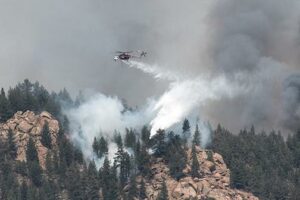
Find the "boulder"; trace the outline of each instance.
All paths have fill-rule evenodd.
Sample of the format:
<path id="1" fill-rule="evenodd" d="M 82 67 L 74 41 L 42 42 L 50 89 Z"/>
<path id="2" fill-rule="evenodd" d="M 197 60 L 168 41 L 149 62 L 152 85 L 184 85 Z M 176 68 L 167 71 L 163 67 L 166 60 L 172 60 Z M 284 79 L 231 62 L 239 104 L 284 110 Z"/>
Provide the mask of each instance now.
<path id="1" fill-rule="evenodd" d="M 24 133 L 27 133 L 31 131 L 29 130 L 31 130 L 33 126 L 30 124 L 25 120 L 20 120 L 16 123 L 19 124 L 17 127 L 18 130 Z"/>
<path id="2" fill-rule="evenodd" d="M 219 154 L 218 153 L 214 153 L 213 156 L 214 161 L 217 163 L 222 165 L 225 164 L 225 163 L 222 156 Z"/>
<path id="3" fill-rule="evenodd" d="M 172 193 L 172 197 L 175 199 L 188 199 L 195 198 L 197 195 L 197 191 L 192 186 L 187 183 L 189 182 L 181 181 L 183 182 L 179 182 L 176 187 L 173 191 Z"/>

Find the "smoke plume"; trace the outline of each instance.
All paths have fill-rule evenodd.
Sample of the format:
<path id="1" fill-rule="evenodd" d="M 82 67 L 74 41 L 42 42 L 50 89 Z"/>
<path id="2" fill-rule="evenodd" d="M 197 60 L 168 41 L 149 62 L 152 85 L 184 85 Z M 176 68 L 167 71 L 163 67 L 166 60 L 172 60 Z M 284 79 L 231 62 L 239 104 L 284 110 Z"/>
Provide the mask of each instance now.
<path id="1" fill-rule="evenodd" d="M 151 134 L 154 135 L 159 128 L 166 129 L 172 126 L 177 123 L 182 122 L 184 118 L 189 116 L 193 112 L 200 114 L 201 107 L 205 106 L 208 101 L 213 100 L 218 100 L 223 97 L 232 97 L 238 94 L 241 90 L 241 88 L 231 85 L 224 77 L 220 77 L 213 79 L 209 79 L 205 77 L 199 77 L 195 79 L 190 79 L 178 82 L 171 83 L 170 89 L 161 96 L 155 104 L 154 109 L 156 112 L 155 118 L 151 121 L 152 129 Z"/>
<path id="2" fill-rule="evenodd" d="M 211 128 L 209 124 L 199 120 L 199 116 L 201 112 L 201 108 L 210 100 L 219 100 L 224 97 L 232 98 L 246 91 L 246 88 L 233 84 L 227 80 L 226 76 L 218 76 L 213 78 L 207 75 L 198 76 L 197 78 L 186 78 L 180 77 L 171 72 L 165 72 L 157 65 L 152 66 L 141 62 L 131 61 L 126 63 L 130 67 L 134 67 L 152 75 L 154 78 L 165 79 L 169 81 L 169 87 L 163 95 L 156 99 L 152 98 L 143 108 L 133 110 L 126 110 L 121 102 L 118 98 L 106 96 L 102 94 L 93 95 L 85 102 L 77 108 L 66 111 L 71 123 L 72 134 L 72 138 L 82 149 L 86 157 L 93 158 L 92 144 L 94 137 L 104 136 L 112 141 L 113 134 L 117 131 L 124 133 L 126 128 L 140 129 L 144 124 L 151 125 L 151 136 L 155 135 L 158 129 L 172 130 L 176 130 L 175 132 L 180 134 L 181 132 L 179 127 L 185 118 L 189 118 L 191 122 L 197 117 L 197 122 L 192 124 L 192 131 L 197 123 L 199 127 L 202 139 L 201 144 L 204 148 L 210 140 Z M 116 148 L 110 149 L 110 151 L 115 152 Z"/>
<path id="3" fill-rule="evenodd" d="M 297 74 L 289 76 L 285 81 L 284 84 L 284 90 L 283 97 L 285 109 L 286 112 L 284 116 L 284 125 L 294 130 L 300 128 L 299 124 L 300 120 L 300 75 L 298 74 Z"/>
<path id="4" fill-rule="evenodd" d="M 98 138 L 102 136 L 109 141 L 109 154 L 111 160 L 113 158 L 114 154 L 117 150 L 116 145 L 112 142 L 114 134 L 119 132 L 122 134 L 124 134 L 126 128 L 135 128 L 139 130 L 148 122 L 151 113 L 146 109 L 142 109 L 134 111 L 126 110 L 120 99 L 116 97 L 107 96 L 99 93 L 86 97 L 86 100 L 79 106 L 74 108 L 68 109 L 64 111 L 70 121 L 71 134 L 71 138 L 74 142 L 77 145 L 81 148 L 86 158 L 94 159 L 94 156 L 92 146 L 93 141 L 95 137 Z M 99 163 L 99 162 L 95 157 L 95 161 Z M 151 103 L 148 104 L 150 107 Z"/>
<path id="5" fill-rule="evenodd" d="M 171 81 L 177 81 L 183 78 L 184 75 L 177 73 L 165 70 L 157 65 L 151 65 L 140 62 L 134 61 L 135 60 L 131 60 L 127 61 L 121 61 L 126 64 L 130 67 L 138 69 L 145 73 L 150 75 L 154 77 L 155 79 L 159 79 Z"/>

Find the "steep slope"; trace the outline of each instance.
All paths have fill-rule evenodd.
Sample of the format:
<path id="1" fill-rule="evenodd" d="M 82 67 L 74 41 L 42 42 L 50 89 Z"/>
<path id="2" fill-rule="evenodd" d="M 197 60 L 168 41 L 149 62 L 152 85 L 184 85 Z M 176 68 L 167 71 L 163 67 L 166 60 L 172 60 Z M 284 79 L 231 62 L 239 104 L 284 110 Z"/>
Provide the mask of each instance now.
<path id="1" fill-rule="evenodd" d="M 17 158 L 15 159 L 22 161 L 26 161 L 26 154 L 27 144 L 30 136 L 32 136 L 36 146 L 38 154 L 40 165 L 44 168 L 45 164 L 45 160 L 48 149 L 42 145 L 40 140 L 41 138 L 41 133 L 45 122 L 48 122 L 49 130 L 51 136 L 53 149 L 57 147 L 56 139 L 58 134 L 59 129 L 59 125 L 57 120 L 53 118 L 51 114 L 45 111 L 38 115 L 31 111 L 22 112 L 20 111 L 16 113 L 15 112 L 14 116 L 5 123 L 0 124 L 0 137 L 6 139 L 10 128 L 12 130 L 14 139 L 17 146 Z"/>

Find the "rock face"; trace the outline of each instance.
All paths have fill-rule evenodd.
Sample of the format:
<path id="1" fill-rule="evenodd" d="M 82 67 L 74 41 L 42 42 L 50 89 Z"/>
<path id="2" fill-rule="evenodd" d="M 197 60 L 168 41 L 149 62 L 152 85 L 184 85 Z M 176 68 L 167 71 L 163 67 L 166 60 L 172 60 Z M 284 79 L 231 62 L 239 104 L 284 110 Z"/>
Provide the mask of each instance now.
<path id="1" fill-rule="evenodd" d="M 48 122 L 49 128 L 50 133 L 52 141 L 52 146 L 56 149 L 56 141 L 59 129 L 59 125 L 58 121 L 53 118 L 51 114 L 45 111 L 38 115 L 36 115 L 31 111 L 22 112 L 20 111 L 16 113 L 15 112 L 14 116 L 5 123 L 0 124 L 0 138 L 5 139 L 7 138 L 8 131 L 10 128 L 13 132 L 14 139 L 17 146 L 17 158 L 15 159 L 22 161 L 26 161 L 26 154 L 27 144 L 30 136 L 32 137 L 35 143 L 37 149 L 40 165 L 44 168 L 45 166 L 45 160 L 48 149 L 42 145 L 40 141 L 41 137 L 41 132 L 45 123 Z"/>
<path id="2" fill-rule="evenodd" d="M 178 181 L 169 176 L 169 170 L 163 161 L 159 158 L 153 160 L 151 168 L 153 178 L 146 182 L 146 187 L 148 199 L 155 200 L 157 196 L 161 189 L 163 180 L 165 179 L 168 190 L 170 200 L 200 199 L 207 200 L 205 199 L 226 200 L 257 200 L 259 199 L 252 194 L 239 190 L 230 188 L 230 171 L 227 167 L 221 155 L 216 153 L 212 153 L 212 159 L 208 161 L 208 151 L 205 150 L 198 147 L 196 147 L 198 162 L 199 160 L 201 178 L 193 178 L 189 175 L 191 168 L 191 150 L 188 150 L 187 152 L 189 163 L 183 171 L 186 176 Z"/>

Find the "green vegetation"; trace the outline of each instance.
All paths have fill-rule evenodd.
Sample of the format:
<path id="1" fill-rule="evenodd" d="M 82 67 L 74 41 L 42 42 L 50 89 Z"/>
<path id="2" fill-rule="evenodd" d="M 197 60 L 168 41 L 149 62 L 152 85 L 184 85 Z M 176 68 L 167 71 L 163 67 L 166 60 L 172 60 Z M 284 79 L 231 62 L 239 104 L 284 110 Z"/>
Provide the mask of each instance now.
<path id="1" fill-rule="evenodd" d="M 300 148 L 300 132 L 295 133 L 293 136 L 289 136 L 285 142 L 284 138 L 280 134 L 273 131 L 267 135 L 265 132 L 257 133 L 256 134 L 253 126 L 250 131 L 242 130 L 238 135 L 234 135 L 219 125 L 213 136 L 213 140 L 211 148 L 222 155 L 231 172 L 231 186 L 239 189 L 243 189 L 251 192 L 258 196 L 261 199 L 299 199 L 300 177 L 300 170 L 299 166 L 300 160 L 299 152 Z"/>
<path id="2" fill-rule="evenodd" d="M 162 188 L 158 196 L 157 200 L 168 200 L 169 199 L 168 196 L 168 190 L 167 189 L 165 180 L 164 179 L 162 186 Z"/>
<path id="3" fill-rule="evenodd" d="M 51 143 L 52 139 L 51 141 L 51 137 L 48 124 L 46 121 L 42 130 L 41 141 L 41 142 L 43 145 L 44 146 L 50 149 L 51 149 L 51 145 L 52 147 Z"/>
<path id="4" fill-rule="evenodd" d="M 197 157 L 195 146 L 193 143 L 192 150 L 192 158 L 191 173 L 192 177 L 193 177 L 196 178 L 194 177 L 200 178 L 199 169 L 200 169 L 199 164 Z"/>
<path id="5" fill-rule="evenodd" d="M 61 114 L 61 103 L 68 105 L 74 105 L 67 90 L 63 90 L 57 94 L 53 92 L 49 93 L 46 89 L 37 82 L 32 83 L 27 79 L 25 79 L 24 82 L 17 84 L 14 88 L 10 88 L 6 94 L 3 88 L 1 89 L 0 98 L 0 122 L 4 122 L 11 117 L 15 112 L 19 111 L 23 111 L 30 110 L 38 113 L 44 110 L 46 110 L 56 117 L 59 117 Z"/>
<path id="6" fill-rule="evenodd" d="M 37 151 L 33 138 L 29 138 L 26 151 L 26 162 L 16 161 L 17 147 L 13 133 L 10 129 L 6 138 L 0 138 L 0 199 L 13 199 L 22 200 L 39 199 L 54 200 L 66 195 L 71 199 L 99 199 L 101 190 L 104 200 L 131 199 L 135 198 L 142 199 L 146 198 L 146 190 L 145 183 L 151 176 L 150 163 L 151 159 L 159 158 L 165 162 L 169 169 L 170 176 L 178 180 L 185 176 L 182 171 L 185 167 L 187 162 L 186 147 L 192 143 L 191 177 L 200 177 L 201 166 L 197 158 L 196 151 L 201 142 L 201 134 L 198 126 L 192 127 L 188 120 L 183 120 L 182 133 L 167 132 L 163 130 L 158 130 L 156 135 L 150 138 L 150 129 L 145 126 L 140 130 L 127 129 L 126 133 L 123 138 L 116 130 L 113 140 L 116 144 L 118 149 L 114 161 L 108 159 L 109 152 L 108 145 L 109 140 L 99 133 L 99 137 L 95 138 L 92 146 L 95 156 L 95 160 L 88 161 L 83 158 L 83 153 L 68 139 L 70 130 L 68 119 L 61 115 L 60 106 L 64 104 L 73 106 L 74 103 L 65 89 L 58 93 L 50 93 L 37 83 L 32 83 L 26 80 L 13 88 L 9 88 L 7 95 L 2 88 L 0 95 L 0 122 L 4 122 L 17 111 L 32 110 L 36 112 L 47 110 L 59 119 L 60 131 L 57 137 L 57 149 L 53 146 L 48 124 L 45 124 L 42 131 L 41 142 L 44 147 L 48 148 L 44 170 L 40 166 Z M 219 125 L 212 135 L 212 141 L 207 150 L 207 159 L 214 163 L 213 151 L 222 155 L 231 172 L 231 187 L 251 192 L 263 200 L 299 199 L 300 193 L 300 131 L 297 132 L 285 139 L 280 134 L 273 131 L 269 133 L 256 133 L 254 127 L 249 130 L 243 130 L 238 134 L 233 134 Z M 168 192 L 164 181 L 158 199 L 168 199 Z M 101 168 L 96 167 L 100 158 L 103 162 Z M 143 177 L 141 182 L 137 181 L 139 176 Z M 191 133 L 195 127 L 195 133 Z M 126 186 L 127 192 L 123 191 Z M 152 151 L 153 155 L 148 154 Z M 80 103 L 79 99 L 76 104 Z"/>
<path id="7" fill-rule="evenodd" d="M 102 158 L 104 156 L 108 153 L 108 144 L 106 140 L 105 140 L 103 136 L 101 136 L 100 139 L 94 138 L 93 145 L 92 143 L 93 150 L 95 154 L 98 158 Z"/>

